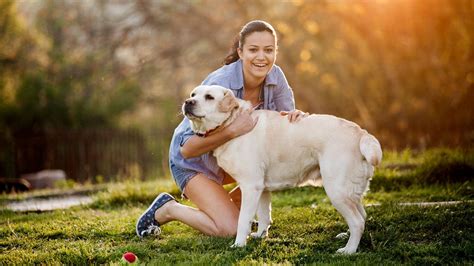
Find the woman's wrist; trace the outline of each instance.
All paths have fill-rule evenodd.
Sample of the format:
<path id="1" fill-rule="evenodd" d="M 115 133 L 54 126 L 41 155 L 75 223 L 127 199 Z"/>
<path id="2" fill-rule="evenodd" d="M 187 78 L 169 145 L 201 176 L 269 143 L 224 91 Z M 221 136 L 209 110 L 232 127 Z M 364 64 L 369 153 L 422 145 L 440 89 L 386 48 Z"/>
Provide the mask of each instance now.
<path id="1" fill-rule="evenodd" d="M 224 134 L 225 138 L 228 140 L 230 140 L 238 136 L 237 132 L 236 131 L 232 129 L 233 128 L 228 126 L 226 127 L 222 130 L 222 134 Z"/>

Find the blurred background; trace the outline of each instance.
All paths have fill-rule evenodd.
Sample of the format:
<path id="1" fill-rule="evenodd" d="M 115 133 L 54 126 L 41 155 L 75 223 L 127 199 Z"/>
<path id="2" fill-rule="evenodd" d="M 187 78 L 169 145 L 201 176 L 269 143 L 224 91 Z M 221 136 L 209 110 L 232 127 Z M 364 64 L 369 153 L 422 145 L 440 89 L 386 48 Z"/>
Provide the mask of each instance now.
<path id="1" fill-rule="evenodd" d="M 271 23 L 279 34 L 279 49 L 277 63 L 283 70 L 295 94 L 297 108 L 308 112 L 333 114 L 356 122 L 376 136 L 385 150 L 399 150 L 407 148 L 422 150 L 433 147 L 458 147 L 472 149 L 474 140 L 474 0 L 403 0 L 343 1 L 325 0 L 311 1 L 177 0 L 0 0 L 0 178 L 17 178 L 46 169 L 61 169 L 73 181 L 98 183 L 126 178 L 149 179 L 169 175 L 167 160 L 169 142 L 175 127 L 181 120 L 180 105 L 190 91 L 212 71 L 220 67 L 235 37 L 245 23 L 254 19 L 262 19 Z"/>

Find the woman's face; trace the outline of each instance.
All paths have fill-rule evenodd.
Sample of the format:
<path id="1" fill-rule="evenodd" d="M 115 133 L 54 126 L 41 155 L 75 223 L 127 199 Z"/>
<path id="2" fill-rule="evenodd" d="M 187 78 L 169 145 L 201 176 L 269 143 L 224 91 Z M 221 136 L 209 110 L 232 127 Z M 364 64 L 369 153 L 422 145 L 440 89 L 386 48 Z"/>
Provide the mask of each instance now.
<path id="1" fill-rule="evenodd" d="M 276 44 L 274 36 L 270 33 L 266 31 L 260 32 L 253 32 L 246 37 L 244 41 L 243 47 L 238 49 L 238 53 L 243 63 L 244 79 L 249 79 L 260 80 L 265 78 L 267 74 L 271 69 L 276 59 Z"/>

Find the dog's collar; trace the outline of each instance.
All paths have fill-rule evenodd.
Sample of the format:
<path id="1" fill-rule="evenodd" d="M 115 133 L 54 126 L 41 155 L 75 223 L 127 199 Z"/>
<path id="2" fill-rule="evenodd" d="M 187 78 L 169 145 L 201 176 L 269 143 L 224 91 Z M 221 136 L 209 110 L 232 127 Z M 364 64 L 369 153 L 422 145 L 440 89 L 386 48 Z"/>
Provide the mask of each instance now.
<path id="1" fill-rule="evenodd" d="M 216 128 L 209 130 L 204 133 L 196 133 L 197 136 L 202 137 L 206 137 L 208 136 L 213 132 L 220 128 L 220 126 L 217 126 Z"/>

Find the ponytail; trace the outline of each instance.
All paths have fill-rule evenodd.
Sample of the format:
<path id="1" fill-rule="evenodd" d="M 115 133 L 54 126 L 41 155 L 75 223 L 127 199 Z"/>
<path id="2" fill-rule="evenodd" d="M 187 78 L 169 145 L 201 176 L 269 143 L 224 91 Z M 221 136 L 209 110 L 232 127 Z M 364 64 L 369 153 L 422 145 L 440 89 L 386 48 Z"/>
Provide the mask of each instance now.
<path id="1" fill-rule="evenodd" d="M 237 61 L 240 58 L 238 53 L 239 43 L 239 36 L 236 36 L 229 52 L 225 58 L 223 63 L 226 65 L 228 65 L 232 63 Z"/>

